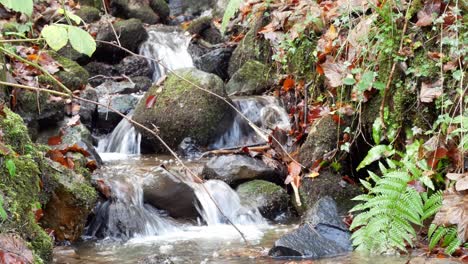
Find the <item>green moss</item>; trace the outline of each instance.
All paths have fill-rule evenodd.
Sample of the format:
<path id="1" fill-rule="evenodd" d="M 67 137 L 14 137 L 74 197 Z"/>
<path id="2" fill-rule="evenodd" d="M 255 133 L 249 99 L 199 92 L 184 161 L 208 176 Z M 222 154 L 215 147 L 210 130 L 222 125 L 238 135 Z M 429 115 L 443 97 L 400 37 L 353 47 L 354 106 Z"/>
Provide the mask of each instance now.
<path id="1" fill-rule="evenodd" d="M 85 86 L 88 82 L 89 74 L 86 70 L 77 63 L 76 62 L 65 57 L 63 57 L 54 52 L 49 51 L 49 53 L 59 64 L 63 66 L 64 70 L 62 70 L 55 74 L 64 85 L 72 91 L 80 89 Z M 62 90 L 57 84 L 53 83 L 53 87 L 57 90 Z M 51 82 L 51 79 L 45 79 L 45 81 Z"/>
<path id="2" fill-rule="evenodd" d="M 10 145 L 14 151 L 20 154 L 25 153 L 26 149 L 26 145 L 32 145 L 32 142 L 28 135 L 28 131 L 21 117 L 7 108 L 4 108 L 5 117 L 0 117 L 0 126 L 2 130 L 3 134 L 3 141 L 6 145 Z"/>
<path id="3" fill-rule="evenodd" d="M 186 30 L 190 33 L 193 34 L 199 34 L 204 30 L 210 27 L 211 21 L 212 21 L 212 17 L 210 16 L 203 16 L 192 21 Z"/>
<path id="4" fill-rule="evenodd" d="M 157 14 L 156 14 L 150 9 L 146 7 L 140 7 L 142 8 L 131 9 L 129 10 L 128 15 L 129 17 L 138 19 L 142 21 L 143 23 L 152 24 L 157 24 L 155 23 L 159 22 L 159 18 Z"/>
<path id="5" fill-rule="evenodd" d="M 166 1 L 164 0 L 150 0 L 150 6 L 153 11 L 158 14 L 160 18 L 164 21 L 168 18 L 170 14 L 170 10 L 168 5 Z"/>
<path id="6" fill-rule="evenodd" d="M 4 33 L 2 34 L 9 32 L 16 32 L 18 31 L 17 26 L 17 24 L 13 22 L 9 22 L 2 24 L 2 28 L 1 33 Z"/>
<path id="7" fill-rule="evenodd" d="M 274 77 L 271 73 L 270 68 L 260 62 L 253 60 L 249 60 L 233 75 L 231 79 L 226 86 L 226 90 L 229 95 L 233 94 L 240 95 L 258 95 L 266 90 L 275 82 Z"/>
<path id="8" fill-rule="evenodd" d="M 274 195 L 280 192 L 284 192 L 284 190 L 279 186 L 273 183 L 262 180 L 255 180 L 242 184 L 241 184 L 237 190 L 240 194 L 257 195 L 255 194 Z"/>
<path id="9" fill-rule="evenodd" d="M 316 61 L 312 51 L 314 50 L 316 45 L 316 41 L 312 41 L 308 38 L 304 38 L 296 44 L 297 47 L 289 51 L 287 61 L 288 61 L 287 68 L 287 73 L 294 74 L 297 78 L 312 79 L 313 74 L 315 76 L 315 72 L 313 69 Z"/>
<path id="10" fill-rule="evenodd" d="M 76 15 L 77 15 L 81 18 L 87 23 L 91 23 L 99 20 L 100 18 L 100 12 L 97 8 L 90 6 L 81 6 L 81 8 L 80 9 L 76 11 Z"/>
<path id="11" fill-rule="evenodd" d="M 102 0 L 79 0 L 79 3 L 83 6 L 90 6 L 98 9 L 102 9 L 103 5 L 102 7 Z"/>

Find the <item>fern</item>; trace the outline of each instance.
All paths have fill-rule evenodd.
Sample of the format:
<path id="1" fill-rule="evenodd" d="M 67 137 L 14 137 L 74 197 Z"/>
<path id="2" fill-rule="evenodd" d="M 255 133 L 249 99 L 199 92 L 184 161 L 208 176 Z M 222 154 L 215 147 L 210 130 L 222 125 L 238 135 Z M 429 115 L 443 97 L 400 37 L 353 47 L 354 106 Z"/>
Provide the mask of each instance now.
<path id="1" fill-rule="evenodd" d="M 229 0 L 229 2 L 224 13 L 221 26 L 221 32 L 224 34 L 225 31 L 229 22 L 238 10 L 242 1 L 243 0 Z"/>
<path id="2" fill-rule="evenodd" d="M 421 226 L 423 221 L 437 212 L 442 204 L 442 197 L 440 191 L 430 196 L 426 193 L 419 194 L 415 189 L 408 185 L 409 182 L 416 179 L 422 175 L 416 166 L 411 166 L 411 170 L 408 169 L 408 160 L 398 162 L 387 160 L 388 169 L 381 163 L 379 164 L 380 170 L 384 172 L 382 178 L 373 172 L 369 172 L 370 177 L 373 181 L 374 185 L 367 181 L 360 180 L 364 187 L 369 190 L 368 194 L 359 195 L 353 199 L 361 202 L 352 209 L 351 212 L 359 212 L 354 219 L 350 228 L 351 230 L 358 229 L 352 234 L 353 244 L 357 250 L 368 251 L 374 253 L 381 253 L 399 250 L 406 251 L 407 244 L 412 247 L 417 234 L 413 226 L 416 225 Z M 451 245 L 451 239 L 446 245 Z"/>
<path id="3" fill-rule="evenodd" d="M 450 227 L 438 226 L 432 223 L 429 229 L 428 233 L 429 245 L 429 250 L 433 250 L 435 246 L 439 245 L 445 249 L 445 254 L 451 255 L 462 245 L 462 241 L 457 237 L 457 229 L 454 227 Z"/>

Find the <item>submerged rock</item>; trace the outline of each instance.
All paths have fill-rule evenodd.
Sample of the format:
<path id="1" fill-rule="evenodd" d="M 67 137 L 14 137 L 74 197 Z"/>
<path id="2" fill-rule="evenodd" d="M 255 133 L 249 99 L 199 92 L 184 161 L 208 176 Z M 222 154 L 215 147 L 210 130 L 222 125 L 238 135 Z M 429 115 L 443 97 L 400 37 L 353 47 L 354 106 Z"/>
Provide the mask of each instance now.
<path id="1" fill-rule="evenodd" d="M 180 143 L 177 149 L 179 155 L 187 159 L 192 159 L 200 157 L 202 154 L 200 149 L 196 142 L 196 141 L 189 137 L 187 137 Z"/>
<path id="2" fill-rule="evenodd" d="M 265 65 L 260 62 L 253 60 L 249 60 L 243 64 L 241 68 L 233 75 L 229 81 L 226 86 L 226 90 L 229 95 L 259 95 L 266 91 L 270 86 L 274 84 L 274 78 L 273 74 L 269 68 Z"/>
<path id="3" fill-rule="evenodd" d="M 180 69 L 175 71 L 175 74 L 169 74 L 162 87 L 154 86 L 148 91 L 139 103 L 136 108 L 133 116 L 134 120 L 150 128 L 154 126 L 158 127 L 162 138 L 171 148 L 176 148 L 184 138 L 190 137 L 197 141 L 201 146 L 206 146 L 223 126 L 225 127 L 233 114 L 233 110 L 224 101 L 217 97 L 199 89 L 180 79 L 178 76 L 181 76 L 189 81 L 222 97 L 227 99 L 224 89 L 222 80 L 214 74 L 207 73 L 194 69 Z M 142 133 L 143 139 L 151 145 L 155 151 L 167 151 L 160 144 L 158 140 L 151 134 L 144 130 L 138 128 Z M 148 104 L 151 100 L 155 100 L 154 104 Z"/>
<path id="4" fill-rule="evenodd" d="M 208 161 L 203 169 L 202 175 L 207 179 L 219 179 L 231 185 L 236 185 L 242 182 L 255 179 L 272 179 L 279 178 L 279 172 L 265 164 L 263 161 L 244 155 L 224 155 L 215 157 Z"/>
<path id="5" fill-rule="evenodd" d="M 335 202 L 330 197 L 324 197 L 317 201 L 313 208 L 307 213 L 307 217 L 304 224 L 295 230 L 283 236 L 275 242 L 274 247 L 269 251 L 269 255 L 275 257 L 296 257 L 319 258 L 332 257 L 352 251 L 351 236 L 338 214 Z"/>
<path id="6" fill-rule="evenodd" d="M 237 187 L 237 192 L 241 200 L 246 203 L 255 208 L 258 208 L 263 217 L 268 218 L 266 219 L 274 220 L 282 214 L 288 210 L 289 198 L 286 190 L 275 184 L 267 181 L 259 180 L 254 180 L 242 184 Z"/>
<path id="7" fill-rule="evenodd" d="M 172 171 L 170 172 L 162 168 L 158 168 L 152 172 L 152 175 L 146 179 L 143 185 L 143 193 L 145 202 L 157 208 L 167 211 L 170 216 L 177 218 L 181 217 L 184 218 L 194 218 L 199 215 L 195 205 L 196 198 L 194 190 L 182 180 L 182 176 L 177 173 Z"/>

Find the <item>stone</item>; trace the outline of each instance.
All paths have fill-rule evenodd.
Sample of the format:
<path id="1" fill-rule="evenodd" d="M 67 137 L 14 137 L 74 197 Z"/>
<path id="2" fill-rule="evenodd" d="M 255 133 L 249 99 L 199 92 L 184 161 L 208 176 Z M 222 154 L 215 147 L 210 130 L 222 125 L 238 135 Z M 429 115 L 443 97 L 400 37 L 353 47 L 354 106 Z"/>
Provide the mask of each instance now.
<path id="1" fill-rule="evenodd" d="M 174 264 L 170 257 L 164 255 L 158 254 L 154 254 L 156 255 L 152 255 L 144 257 L 138 260 L 137 264 Z"/>
<path id="2" fill-rule="evenodd" d="M 130 94 L 140 92 L 135 84 L 127 80 L 119 82 L 114 81 L 110 80 L 108 80 L 103 83 L 94 89 L 96 90 L 99 97 L 101 97 L 116 94 Z"/>
<path id="3" fill-rule="evenodd" d="M 217 44 L 222 42 L 223 38 L 221 33 L 214 25 L 212 21 L 213 18 L 210 16 L 202 16 L 192 21 L 188 27 L 187 30 L 192 35 L 196 35 L 200 37 L 207 42 L 211 44 Z"/>
<path id="4" fill-rule="evenodd" d="M 160 20 L 159 16 L 151 9 L 146 7 L 142 7 L 138 8 L 133 8 L 129 9 L 128 14 L 127 14 L 129 18 L 133 18 L 141 20 L 143 23 L 150 24 L 150 25 L 158 23 Z"/>
<path id="5" fill-rule="evenodd" d="M 120 44 L 125 48 L 133 52 L 138 53 L 139 45 L 148 38 L 148 34 L 140 20 L 132 18 L 134 19 L 122 20 L 114 23 L 114 27 L 116 32 L 119 37 Z M 96 58 L 103 61 L 112 62 L 120 61 L 122 58 L 126 57 L 127 53 L 119 48 L 103 43 L 98 43 L 96 52 L 95 53 Z M 116 40 L 115 34 L 110 26 L 104 23 L 100 28 L 95 40 L 112 42 Z"/>
<path id="6" fill-rule="evenodd" d="M 221 79 L 226 80 L 230 77 L 227 72 L 229 59 L 231 57 L 233 49 L 230 47 L 225 48 L 218 48 L 207 52 L 198 56 L 192 53 L 191 53 L 194 63 L 195 67 L 201 70 L 206 72 L 211 73 L 218 75 Z"/>
<path id="7" fill-rule="evenodd" d="M 97 21 L 100 20 L 100 13 L 99 9 L 95 8 L 95 7 L 83 5 L 80 9 L 76 11 L 76 15 L 78 15 L 84 22 L 88 23 L 92 23 Z"/>
<path id="8" fill-rule="evenodd" d="M 118 72 L 120 75 L 124 75 L 130 77 L 140 76 L 151 77 L 152 75 L 152 70 L 147 60 L 147 59 L 137 56 L 128 56 L 123 59 L 119 64 L 114 67 L 116 72 Z"/>
<path id="9" fill-rule="evenodd" d="M 317 201 L 307 214 L 308 217 L 306 222 L 295 230 L 279 238 L 275 243 L 273 247 L 268 254 L 274 257 L 297 257 L 318 259 L 319 258 L 333 257 L 339 255 L 352 251 L 351 235 L 339 217 L 335 202 L 329 197 L 325 197 Z"/>
<path id="10" fill-rule="evenodd" d="M 152 128 L 153 124 L 159 128 L 161 137 L 170 147 L 175 149 L 185 137 L 190 137 L 197 141 L 200 146 L 207 146 L 213 138 L 222 128 L 227 126 L 233 115 L 233 111 L 226 102 L 219 98 L 195 87 L 180 79 L 178 75 L 218 95 L 226 100 L 230 100 L 226 97 L 222 80 L 216 75 L 207 73 L 194 69 L 179 69 L 174 71 L 176 74 L 169 74 L 162 87 L 154 86 L 148 90 L 137 106 L 133 116 L 134 120 L 148 127 Z M 140 128 L 136 128 L 141 132 L 145 141 L 153 147 L 154 151 L 165 151 L 151 133 Z M 146 104 L 151 95 L 156 101 L 151 107 Z"/>
<path id="11" fill-rule="evenodd" d="M 176 172 L 166 170 L 158 167 L 156 170 L 152 171 L 152 175 L 146 179 L 143 185 L 143 196 L 145 202 L 159 209 L 167 211 L 169 215 L 175 218 L 194 218 L 199 216 L 198 212 L 195 206 L 196 196 L 194 190 L 182 180 L 182 176 Z"/>
<path id="12" fill-rule="evenodd" d="M 80 120 L 88 129 L 92 129 L 94 127 L 95 123 L 97 120 L 97 105 L 90 102 L 88 102 L 80 101 L 80 111 L 79 109 Z M 88 87 L 84 90 L 80 92 L 80 97 L 94 102 L 98 102 L 98 95 L 96 89 L 93 88 L 89 86 L 86 86 Z"/>
<path id="13" fill-rule="evenodd" d="M 84 66 L 84 68 L 89 72 L 90 76 L 89 83 L 92 87 L 97 87 L 108 79 L 108 78 L 105 77 L 110 77 L 114 76 L 118 74 L 114 68 L 114 66 L 101 62 L 93 61 Z"/>
<path id="14" fill-rule="evenodd" d="M 107 105 L 125 115 L 129 113 L 134 109 L 137 104 L 139 100 L 137 97 L 131 94 L 116 94 L 114 95 L 103 96 L 99 98 L 99 102 L 105 105 Z M 102 132 L 111 132 L 123 118 L 120 115 L 102 106 L 98 106 L 98 120 L 96 124 L 97 129 Z"/>
<path id="15" fill-rule="evenodd" d="M 162 22 L 167 22 L 168 18 L 169 20 L 170 11 L 169 6 L 165 0 L 150 0 L 149 3 L 149 5 L 154 12 L 158 15 Z"/>
<path id="16" fill-rule="evenodd" d="M 143 76 L 136 76 L 130 78 L 135 85 L 135 90 L 145 92 L 149 90 L 153 83 L 151 79 L 149 77 Z"/>
<path id="17" fill-rule="evenodd" d="M 212 8 L 214 3 L 214 0 L 173 0 L 169 2 L 169 6 L 170 10 L 172 16 L 181 16 L 181 15 L 189 17 L 194 17 L 199 15 L 203 12 Z"/>
<path id="18" fill-rule="evenodd" d="M 79 0 L 78 2 L 83 6 L 90 6 L 98 9 L 102 9 L 102 0 Z"/>
<path id="19" fill-rule="evenodd" d="M 252 207 L 258 208 L 263 217 L 271 220 L 275 220 L 282 217 L 282 214 L 286 213 L 288 209 L 289 201 L 289 196 L 285 189 L 271 182 L 266 181 L 262 180 L 253 180 L 239 185 L 236 190 L 241 200 L 242 201 Z"/>
<path id="20" fill-rule="evenodd" d="M 208 161 L 203 169 L 202 175 L 203 175 L 205 179 L 216 179 L 221 180 L 231 185 L 236 185 L 243 182 L 256 179 L 270 179 L 279 178 L 279 172 L 267 165 L 261 160 L 244 155 L 223 155 L 212 158 Z"/>
<path id="21" fill-rule="evenodd" d="M 187 137 L 182 140 L 177 149 L 179 155 L 187 159 L 194 159 L 199 158 L 202 154 L 202 153 L 199 147 L 196 142 L 196 141 L 189 137 Z"/>
<path id="22" fill-rule="evenodd" d="M 88 82 L 89 74 L 85 69 L 76 62 L 65 57 L 60 56 L 57 52 L 48 51 L 48 54 L 60 64 L 64 68 L 58 72 L 54 74 L 59 80 L 63 84 L 72 91 L 78 90 L 84 88 Z M 52 85 L 55 89 L 59 91 L 64 90 L 59 87 L 56 83 L 51 80 L 45 79 L 47 83 Z"/>
<path id="23" fill-rule="evenodd" d="M 226 90 L 229 95 L 260 95 L 273 85 L 275 82 L 275 77 L 272 71 L 265 65 L 260 62 L 253 60 L 249 60 L 243 64 L 241 68 L 233 75 L 229 81 L 226 86 Z"/>

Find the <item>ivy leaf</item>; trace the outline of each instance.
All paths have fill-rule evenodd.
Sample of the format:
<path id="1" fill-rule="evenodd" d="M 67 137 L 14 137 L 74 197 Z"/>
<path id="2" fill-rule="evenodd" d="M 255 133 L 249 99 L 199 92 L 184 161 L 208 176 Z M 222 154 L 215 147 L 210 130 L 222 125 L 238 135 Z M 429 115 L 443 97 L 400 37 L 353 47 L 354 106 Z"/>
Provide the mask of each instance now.
<path id="1" fill-rule="evenodd" d="M 373 162 L 378 160 L 383 157 L 387 157 L 391 155 L 396 151 L 392 150 L 391 146 L 383 145 L 377 145 L 368 151 L 368 153 L 366 156 L 361 162 L 357 168 L 357 171 L 367 166 Z"/>
<path id="2" fill-rule="evenodd" d="M 5 165 L 8 170 L 11 177 L 15 177 L 16 175 L 16 166 L 13 160 L 9 159 L 5 162 Z"/>
<path id="3" fill-rule="evenodd" d="M 67 44 L 68 40 L 68 35 L 66 29 L 63 27 L 55 25 L 45 26 L 41 33 L 42 35 L 45 39 L 47 43 L 53 50 L 57 51 L 64 47 Z"/>
<path id="4" fill-rule="evenodd" d="M 23 13 L 29 16 L 31 16 L 33 11 L 33 0 L 0 0 L 0 4 L 2 4 L 8 8 L 13 10 L 19 12 Z"/>
<path id="5" fill-rule="evenodd" d="M 84 54 L 87 54 L 90 58 L 96 49 L 96 44 L 94 40 L 90 34 L 84 30 L 74 26 L 68 26 L 68 35 L 70 42 L 71 46 L 77 51 Z"/>

